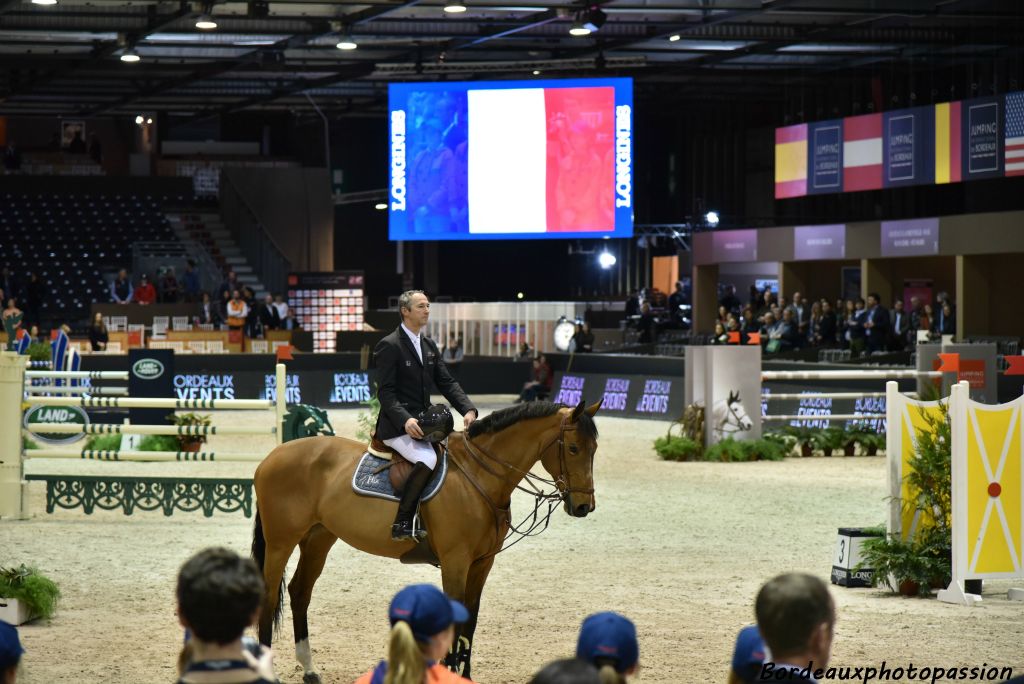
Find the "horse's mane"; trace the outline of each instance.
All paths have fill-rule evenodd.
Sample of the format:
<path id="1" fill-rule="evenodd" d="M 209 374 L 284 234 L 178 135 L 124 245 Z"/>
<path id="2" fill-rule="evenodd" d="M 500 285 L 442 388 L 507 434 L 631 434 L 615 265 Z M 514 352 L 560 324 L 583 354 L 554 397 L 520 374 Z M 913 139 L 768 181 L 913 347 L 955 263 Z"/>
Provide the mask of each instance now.
<path id="1" fill-rule="evenodd" d="M 551 416 L 567 405 L 548 401 L 533 401 L 519 404 L 496 411 L 481 419 L 474 421 L 468 429 L 468 437 L 474 438 L 482 434 L 499 432 L 523 420 Z M 591 416 L 584 411 L 577 420 L 577 428 L 582 436 L 596 441 L 598 436 L 596 424 Z"/>

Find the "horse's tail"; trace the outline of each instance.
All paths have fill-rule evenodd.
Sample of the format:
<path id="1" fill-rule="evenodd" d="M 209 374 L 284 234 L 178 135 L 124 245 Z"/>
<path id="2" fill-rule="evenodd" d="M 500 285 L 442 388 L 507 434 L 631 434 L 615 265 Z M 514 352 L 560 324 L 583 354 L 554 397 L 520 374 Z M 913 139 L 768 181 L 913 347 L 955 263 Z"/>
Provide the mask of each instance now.
<path id="1" fill-rule="evenodd" d="M 266 550 L 266 543 L 259 511 L 257 507 L 254 523 L 253 538 L 251 549 L 251 554 L 262 574 L 264 570 Z M 285 585 L 283 573 L 280 582 L 278 601 L 275 610 L 273 618 L 273 627 L 275 631 L 279 630 L 281 617 L 283 612 Z"/>

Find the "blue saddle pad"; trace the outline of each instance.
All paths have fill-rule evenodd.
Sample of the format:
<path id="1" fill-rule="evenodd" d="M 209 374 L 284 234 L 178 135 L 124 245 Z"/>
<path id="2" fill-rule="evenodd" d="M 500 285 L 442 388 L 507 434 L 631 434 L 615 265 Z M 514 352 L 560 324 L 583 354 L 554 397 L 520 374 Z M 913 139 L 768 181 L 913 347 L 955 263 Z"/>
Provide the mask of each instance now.
<path id="1" fill-rule="evenodd" d="M 381 498 L 398 502 L 399 498 L 391 485 L 388 470 L 377 472 L 381 467 L 387 465 L 390 461 L 367 452 L 362 457 L 353 475 L 352 484 L 353 489 L 357 494 Z M 447 450 L 445 450 L 432 476 L 419 500 L 424 503 L 434 497 L 440 489 L 447 474 L 448 469 Z"/>

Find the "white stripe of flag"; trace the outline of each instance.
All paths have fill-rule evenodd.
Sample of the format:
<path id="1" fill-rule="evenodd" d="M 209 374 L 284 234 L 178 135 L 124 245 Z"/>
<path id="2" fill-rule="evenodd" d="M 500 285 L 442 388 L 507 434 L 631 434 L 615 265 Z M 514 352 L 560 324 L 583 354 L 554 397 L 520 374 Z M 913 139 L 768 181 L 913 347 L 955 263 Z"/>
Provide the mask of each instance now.
<path id="1" fill-rule="evenodd" d="M 852 141 L 845 141 L 843 145 L 844 157 L 843 162 L 844 168 L 873 165 L 880 165 L 882 161 L 882 139 L 878 137 Z"/>

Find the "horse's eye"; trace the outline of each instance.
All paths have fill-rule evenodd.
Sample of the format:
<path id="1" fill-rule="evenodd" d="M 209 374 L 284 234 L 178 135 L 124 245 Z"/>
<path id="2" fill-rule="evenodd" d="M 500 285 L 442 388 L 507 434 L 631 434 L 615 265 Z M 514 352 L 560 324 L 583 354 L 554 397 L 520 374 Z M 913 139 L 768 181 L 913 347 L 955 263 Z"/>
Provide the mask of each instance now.
<path id="1" fill-rule="evenodd" d="M 577 445 L 573 444 L 572 444 L 568 446 L 570 453 L 574 454 L 578 453 L 579 449 Z"/>

